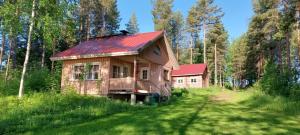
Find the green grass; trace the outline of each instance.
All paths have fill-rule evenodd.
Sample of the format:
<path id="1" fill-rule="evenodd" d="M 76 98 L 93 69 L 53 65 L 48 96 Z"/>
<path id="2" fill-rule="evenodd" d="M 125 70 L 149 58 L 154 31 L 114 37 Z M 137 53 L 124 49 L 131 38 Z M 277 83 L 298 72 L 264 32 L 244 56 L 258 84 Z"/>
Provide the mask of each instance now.
<path id="1" fill-rule="evenodd" d="M 0 103 L 1 107 L 5 106 L 5 108 L 0 110 L 0 132 L 10 132 L 10 134 L 22 133 L 29 134 L 110 134 L 139 134 L 177 134 L 181 135 L 190 134 L 243 134 L 247 135 L 252 134 L 287 134 L 291 135 L 300 133 L 300 102 L 280 97 L 271 97 L 252 90 L 243 92 L 222 91 L 215 88 L 209 89 L 193 90 L 179 98 L 174 98 L 171 102 L 155 107 L 130 106 L 125 103 L 112 101 L 101 98 L 72 95 L 59 95 L 35 94 L 27 97 L 20 101 L 11 97 L 0 98 Z M 220 97 L 227 97 L 223 100 L 215 100 Z"/>

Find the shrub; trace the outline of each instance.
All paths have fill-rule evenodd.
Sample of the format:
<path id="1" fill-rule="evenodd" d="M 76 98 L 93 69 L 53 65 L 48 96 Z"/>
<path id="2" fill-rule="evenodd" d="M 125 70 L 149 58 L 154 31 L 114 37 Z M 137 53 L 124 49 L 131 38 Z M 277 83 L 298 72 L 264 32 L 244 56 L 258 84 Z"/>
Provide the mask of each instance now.
<path id="1" fill-rule="evenodd" d="M 182 88 L 178 89 L 174 89 L 172 92 L 172 96 L 180 97 L 189 93 L 187 89 L 185 88 Z"/>
<path id="2" fill-rule="evenodd" d="M 273 95 L 279 95 L 287 97 L 292 95 L 292 88 L 295 84 L 294 78 L 293 77 L 295 76 L 294 72 L 290 72 L 290 70 L 286 69 L 285 69 L 282 71 L 280 71 L 277 65 L 269 62 L 267 65 L 266 65 L 264 74 L 262 78 L 259 83 L 262 91 L 263 91 L 268 94 Z"/>
<path id="3" fill-rule="evenodd" d="M 25 82 L 24 86 L 25 90 L 25 93 L 36 91 L 36 92 L 54 90 L 59 90 L 60 88 L 60 69 L 57 69 L 57 71 L 52 73 L 46 68 L 31 68 L 27 73 L 25 77 Z M 8 78 L 6 82 L 5 79 L 5 73 L 0 73 L 0 95 L 17 95 L 18 93 L 21 75 L 21 70 L 12 70 L 11 71 Z"/>

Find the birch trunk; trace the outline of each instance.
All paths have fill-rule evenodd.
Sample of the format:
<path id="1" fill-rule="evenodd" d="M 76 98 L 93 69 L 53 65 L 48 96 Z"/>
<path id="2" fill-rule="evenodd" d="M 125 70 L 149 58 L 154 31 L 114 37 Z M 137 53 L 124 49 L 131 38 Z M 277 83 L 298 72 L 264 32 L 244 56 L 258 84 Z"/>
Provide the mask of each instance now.
<path id="1" fill-rule="evenodd" d="M 41 66 L 43 69 L 45 62 L 45 44 L 42 44 L 42 55 Z"/>
<path id="2" fill-rule="evenodd" d="M 204 23 L 203 28 L 203 53 L 204 63 L 206 64 L 207 63 L 206 58 L 206 26 Z"/>
<path id="3" fill-rule="evenodd" d="M 7 59 L 6 68 L 5 77 L 5 81 L 9 80 L 8 79 L 9 72 L 10 68 L 10 62 L 11 64 L 10 60 L 11 60 L 12 46 L 13 39 L 12 36 L 12 28 L 10 28 L 10 32 L 9 37 L 10 35 L 9 40 L 9 53 Z"/>
<path id="4" fill-rule="evenodd" d="M 2 43 L 0 53 L 0 71 L 2 71 L 2 61 L 4 53 L 4 50 L 6 39 L 4 31 L 2 31 Z"/>
<path id="5" fill-rule="evenodd" d="M 217 50 L 216 45 L 215 43 L 214 50 L 214 65 L 215 69 L 214 74 L 214 81 L 215 87 L 218 83 L 218 79 L 217 76 L 218 78 L 217 71 Z"/>
<path id="6" fill-rule="evenodd" d="M 24 92 L 24 79 L 26 72 L 27 65 L 29 60 L 31 45 L 31 37 L 34 25 L 35 14 L 36 0 L 33 0 L 32 9 L 32 11 L 30 23 L 28 36 L 27 47 L 25 59 L 24 63 L 23 68 L 20 84 L 19 93 L 19 98 L 21 98 L 23 96 Z"/>
<path id="7" fill-rule="evenodd" d="M 52 56 L 54 56 L 56 47 L 56 43 L 57 43 L 55 39 L 53 39 L 52 50 Z M 54 70 L 54 61 L 52 61 L 51 64 L 51 71 L 53 74 Z"/>

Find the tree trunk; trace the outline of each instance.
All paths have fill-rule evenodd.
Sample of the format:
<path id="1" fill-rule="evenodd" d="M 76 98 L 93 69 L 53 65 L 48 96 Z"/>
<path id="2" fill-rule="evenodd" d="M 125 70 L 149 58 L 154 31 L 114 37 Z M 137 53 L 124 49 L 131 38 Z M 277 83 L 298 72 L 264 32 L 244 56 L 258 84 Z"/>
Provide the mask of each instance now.
<path id="1" fill-rule="evenodd" d="M 36 0 L 33 0 L 32 11 L 32 13 L 30 21 L 29 31 L 28 36 L 27 47 L 25 59 L 24 63 L 23 68 L 20 84 L 19 93 L 19 98 L 21 98 L 23 96 L 24 92 L 24 79 L 26 72 L 27 65 L 29 60 L 31 45 L 31 38 L 34 25 L 35 11 L 36 4 Z"/>
<path id="2" fill-rule="evenodd" d="M 54 56 L 57 42 L 55 41 L 57 40 L 53 39 L 52 50 L 52 56 Z M 52 61 L 51 64 L 51 71 L 53 74 L 54 70 L 54 61 Z"/>
<path id="3" fill-rule="evenodd" d="M 17 68 L 17 58 L 16 54 L 17 44 L 17 39 L 15 31 L 11 34 L 13 35 L 12 42 L 13 40 L 12 45 L 12 49 L 11 47 L 12 51 L 11 53 L 12 61 L 12 68 L 15 69 Z M 18 5 L 16 8 L 16 10 L 15 14 L 18 18 L 20 14 L 20 9 Z M 16 20 L 19 21 L 19 20 L 20 19 Z"/>
<path id="4" fill-rule="evenodd" d="M 193 48 L 191 46 L 190 51 L 190 64 L 193 64 Z"/>
<path id="5" fill-rule="evenodd" d="M 105 16 L 106 12 L 105 14 L 105 10 L 104 8 L 102 14 L 102 18 L 103 24 L 102 22 L 101 36 L 104 36 L 105 35 L 106 27 L 106 23 Z"/>
<path id="6" fill-rule="evenodd" d="M 297 33 L 298 47 L 298 59 L 300 62 L 300 22 L 298 19 L 297 24 Z M 298 13 L 299 12 L 300 12 L 299 10 Z M 299 3 L 300 3 L 300 2 L 299 1 Z M 299 16 L 300 18 L 300 15 Z M 300 13 L 299 13 L 299 14 L 300 14 Z"/>
<path id="7" fill-rule="evenodd" d="M 291 69 L 291 62 L 290 49 L 290 40 L 289 42 L 290 38 L 289 33 L 286 33 L 286 37 L 287 51 L 287 55 L 286 53 L 287 57 L 286 55 L 287 59 L 287 64 L 289 69 Z"/>
<path id="8" fill-rule="evenodd" d="M 206 64 L 207 63 L 206 58 L 206 26 L 204 23 L 203 28 L 203 53 L 204 63 Z"/>
<path id="9" fill-rule="evenodd" d="M 214 50 L 214 69 L 215 67 L 214 76 L 214 81 L 215 87 L 218 83 L 218 80 L 217 75 L 218 77 L 217 72 L 217 50 L 216 45 L 215 43 Z"/>
<path id="10" fill-rule="evenodd" d="M 283 66 L 282 65 L 282 52 L 281 45 L 279 44 L 277 45 L 278 53 L 278 58 L 279 68 L 282 73 Z"/>
<path id="11" fill-rule="evenodd" d="M 45 45 L 46 44 L 42 43 L 42 55 L 41 66 L 43 69 L 45 62 Z"/>
<path id="12" fill-rule="evenodd" d="M 0 71 L 2 71 L 2 61 L 4 53 L 4 49 L 6 40 L 5 34 L 3 29 L 2 34 L 2 43 L 0 53 Z"/>
<path id="13" fill-rule="evenodd" d="M 90 15 L 87 15 L 86 24 L 86 39 L 87 41 L 90 37 Z"/>
<path id="14" fill-rule="evenodd" d="M 5 81 L 9 80 L 8 79 L 10 67 L 10 65 L 11 61 L 10 63 L 11 59 L 12 47 L 13 42 L 12 44 L 13 40 L 12 35 L 12 28 L 10 28 L 9 41 L 9 53 L 7 59 L 6 68 L 5 77 Z"/>
<path id="15" fill-rule="evenodd" d="M 220 67 L 219 80 L 219 86 L 222 87 L 222 76 L 221 69 Z"/>
<path id="16" fill-rule="evenodd" d="M 179 44 L 177 42 L 176 47 L 176 56 L 178 63 L 179 61 Z"/>

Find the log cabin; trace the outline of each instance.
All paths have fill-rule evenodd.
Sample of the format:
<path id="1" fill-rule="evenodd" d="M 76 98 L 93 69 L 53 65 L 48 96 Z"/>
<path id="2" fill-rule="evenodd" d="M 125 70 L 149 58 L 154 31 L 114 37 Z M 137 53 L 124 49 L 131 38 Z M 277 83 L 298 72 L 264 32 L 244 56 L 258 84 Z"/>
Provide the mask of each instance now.
<path id="1" fill-rule="evenodd" d="M 177 88 L 204 88 L 209 86 L 209 78 L 207 66 L 206 64 L 189 64 L 187 65 L 180 65 L 180 68 L 177 70 L 173 70 L 172 73 L 172 87 Z"/>
<path id="2" fill-rule="evenodd" d="M 62 91 L 70 87 L 76 90 L 80 94 L 108 96 L 112 97 L 125 96 L 130 100 L 133 105 L 136 102 L 137 96 L 142 96 L 146 98 L 152 94 L 156 94 L 162 97 L 169 97 L 171 94 L 171 70 L 178 69 L 179 66 L 172 50 L 163 31 L 156 31 L 158 32 L 140 33 L 131 35 L 125 32 L 121 34 L 94 38 L 95 39 L 90 39 L 62 52 L 56 54 L 50 58 L 53 61 L 62 61 L 62 68 L 61 85 Z"/>

